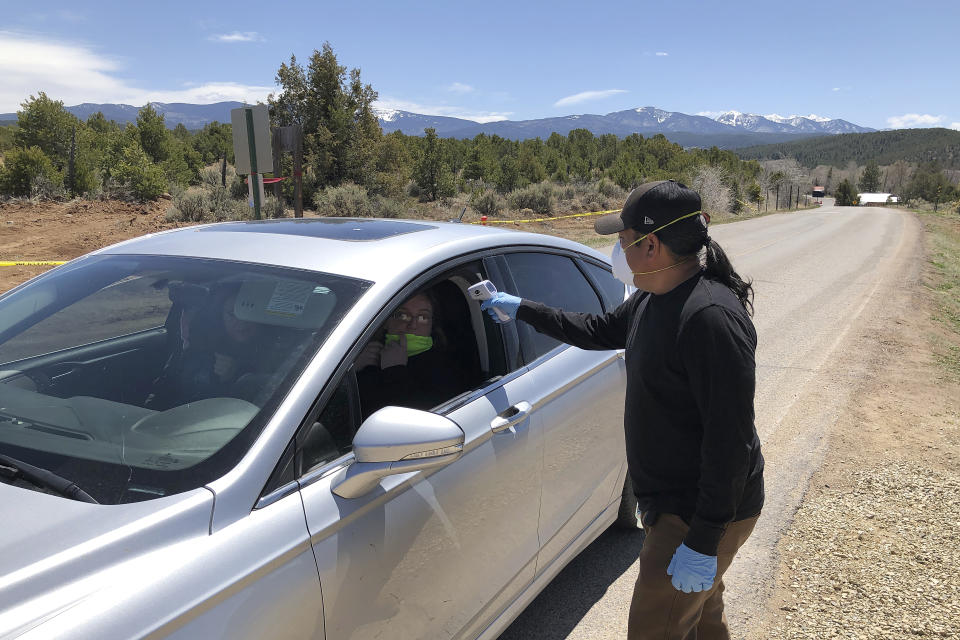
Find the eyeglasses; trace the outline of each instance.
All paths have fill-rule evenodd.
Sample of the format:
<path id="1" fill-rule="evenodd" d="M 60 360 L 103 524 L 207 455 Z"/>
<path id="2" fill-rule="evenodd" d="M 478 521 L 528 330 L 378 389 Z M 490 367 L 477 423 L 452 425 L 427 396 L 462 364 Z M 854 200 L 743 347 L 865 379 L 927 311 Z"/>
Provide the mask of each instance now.
<path id="1" fill-rule="evenodd" d="M 400 322 L 406 324 L 410 323 L 410 321 L 415 319 L 418 324 L 422 325 L 426 325 L 431 323 L 433 319 L 433 315 L 423 312 L 414 315 L 402 310 L 396 310 L 391 316 L 392 319 Z"/>

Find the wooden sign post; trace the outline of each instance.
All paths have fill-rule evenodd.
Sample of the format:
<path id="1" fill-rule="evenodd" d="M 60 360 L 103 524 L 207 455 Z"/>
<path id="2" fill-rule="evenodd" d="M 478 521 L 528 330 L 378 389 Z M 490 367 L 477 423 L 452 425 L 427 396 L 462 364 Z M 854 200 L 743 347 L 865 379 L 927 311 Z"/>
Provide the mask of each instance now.
<path id="1" fill-rule="evenodd" d="M 302 187 L 302 148 L 303 144 L 302 127 L 298 124 L 288 126 L 275 127 L 273 134 L 273 146 L 275 155 L 274 176 L 278 176 L 280 171 L 280 164 L 279 155 L 285 151 L 291 153 L 293 158 L 294 204 L 294 214 L 296 218 L 303 218 Z M 275 188 L 279 191 L 278 184 Z"/>

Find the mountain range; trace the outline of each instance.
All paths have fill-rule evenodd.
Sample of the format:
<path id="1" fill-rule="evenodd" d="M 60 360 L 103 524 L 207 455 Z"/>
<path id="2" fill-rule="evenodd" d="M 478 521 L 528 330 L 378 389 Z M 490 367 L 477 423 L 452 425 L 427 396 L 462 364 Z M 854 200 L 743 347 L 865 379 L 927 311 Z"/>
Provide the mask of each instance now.
<path id="1" fill-rule="evenodd" d="M 840 119 L 829 119 L 814 115 L 785 117 L 774 114 L 766 116 L 729 111 L 712 117 L 666 111 L 650 106 L 604 114 L 583 114 L 527 120 L 507 120 L 483 123 L 458 118 L 420 114 L 397 110 L 376 109 L 384 133 L 398 131 L 410 135 L 422 135 L 425 128 L 434 128 L 440 137 L 470 138 L 481 133 L 512 139 L 546 138 L 555 132 L 565 136 L 573 129 L 586 128 L 596 135 L 613 134 L 622 137 L 635 133 L 649 136 L 661 133 L 672 141 L 685 146 L 714 146 L 730 148 L 787 141 L 804 137 L 875 131 Z M 190 129 L 198 129 L 213 121 L 230 122 L 230 109 L 242 106 L 240 102 L 222 102 L 204 105 L 177 103 L 152 103 L 155 109 L 164 116 L 169 128 L 181 124 Z M 85 103 L 65 108 L 83 120 L 99 110 L 107 118 L 123 124 L 135 121 L 139 107 L 122 104 L 99 104 Z M 0 121 L 16 119 L 16 114 L 0 114 Z"/>

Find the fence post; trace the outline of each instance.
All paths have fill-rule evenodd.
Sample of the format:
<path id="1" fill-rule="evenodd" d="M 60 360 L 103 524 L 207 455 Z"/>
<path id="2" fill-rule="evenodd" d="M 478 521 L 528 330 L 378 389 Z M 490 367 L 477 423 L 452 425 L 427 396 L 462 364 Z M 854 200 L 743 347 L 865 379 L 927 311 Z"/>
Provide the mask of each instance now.
<path id="1" fill-rule="evenodd" d="M 75 158 L 76 136 L 76 126 L 74 126 L 72 130 L 70 153 L 69 154 L 68 175 L 69 189 L 72 196 L 76 196 L 75 175 Z"/>
<path id="2" fill-rule="evenodd" d="M 295 215 L 296 218 L 303 218 L 303 212 L 302 173 L 302 147 L 303 143 L 302 128 L 299 123 L 294 126 L 294 140 L 293 161 L 294 177 L 295 195 L 294 199 Z"/>

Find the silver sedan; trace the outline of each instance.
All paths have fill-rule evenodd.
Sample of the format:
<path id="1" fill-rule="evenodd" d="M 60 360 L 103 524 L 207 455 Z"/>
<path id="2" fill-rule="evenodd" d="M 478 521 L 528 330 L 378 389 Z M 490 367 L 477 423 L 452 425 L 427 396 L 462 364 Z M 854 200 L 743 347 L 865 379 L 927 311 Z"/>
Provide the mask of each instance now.
<path id="1" fill-rule="evenodd" d="M 602 314 L 622 302 L 627 292 L 611 275 L 607 258 L 583 245 L 546 236 L 458 224 L 391 220 L 315 219 L 216 224 L 154 234 L 93 252 L 0 296 L 0 600 L 0 638 L 463 638 L 496 638 L 564 565 L 616 520 L 636 528 L 636 510 L 626 478 L 622 417 L 625 376 L 621 352 L 569 348 L 519 322 L 493 323 L 469 288 L 485 279 L 501 290 L 572 310 Z"/>

